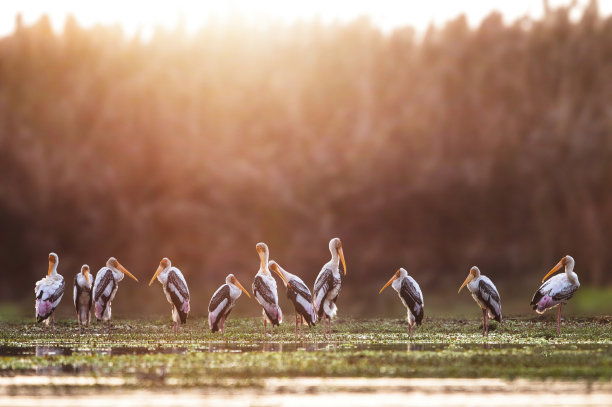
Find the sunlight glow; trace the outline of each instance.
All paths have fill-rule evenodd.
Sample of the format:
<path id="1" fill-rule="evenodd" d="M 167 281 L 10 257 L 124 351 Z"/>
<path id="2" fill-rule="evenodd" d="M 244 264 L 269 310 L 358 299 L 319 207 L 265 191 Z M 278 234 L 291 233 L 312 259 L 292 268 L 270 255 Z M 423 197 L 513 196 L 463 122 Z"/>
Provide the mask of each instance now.
<path id="1" fill-rule="evenodd" d="M 98 24 L 110 25 L 119 24 L 129 36 L 137 32 L 147 38 L 158 25 L 170 29 L 180 23 L 191 33 L 212 18 L 223 20 L 238 14 L 248 20 L 276 20 L 288 23 L 316 18 L 324 22 L 347 21 L 363 16 L 368 16 L 372 22 L 387 31 L 400 26 L 409 25 L 423 32 L 430 23 L 440 24 L 465 12 L 470 24 L 476 25 L 493 10 L 501 11 L 506 22 L 523 16 L 540 17 L 543 12 L 542 0 L 467 0 L 460 2 L 452 0 L 431 0 L 426 2 L 411 0 L 400 2 L 393 0 L 338 2 L 330 2 L 326 0 L 297 1 L 281 0 L 233 0 L 222 2 L 178 0 L 171 2 L 135 2 L 112 0 L 101 2 L 86 2 L 77 0 L 29 1 L 0 2 L 0 35 L 6 35 L 14 30 L 16 14 L 21 13 L 25 24 L 36 22 L 44 13 L 48 15 L 55 30 L 61 30 L 68 14 L 73 14 L 81 25 L 88 27 Z M 601 13 L 606 14 L 612 13 L 612 2 L 600 1 Z M 567 5 L 570 0 L 550 0 L 551 6 Z M 589 0 L 578 0 L 579 11 L 587 4 Z"/>

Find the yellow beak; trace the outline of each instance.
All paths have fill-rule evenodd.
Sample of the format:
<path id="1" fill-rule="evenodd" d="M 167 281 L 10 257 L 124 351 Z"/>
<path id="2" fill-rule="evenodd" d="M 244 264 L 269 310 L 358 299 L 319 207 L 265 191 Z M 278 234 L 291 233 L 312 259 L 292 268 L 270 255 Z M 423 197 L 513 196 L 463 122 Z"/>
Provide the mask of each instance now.
<path id="1" fill-rule="evenodd" d="M 48 275 L 50 275 L 53 267 L 53 264 L 50 260 L 49 262 Z"/>
<path id="2" fill-rule="evenodd" d="M 89 284 L 91 285 L 90 275 L 88 270 L 85 270 L 83 273 Z"/>
<path id="3" fill-rule="evenodd" d="M 151 280 L 149 284 L 150 287 L 154 281 L 159 274 L 163 271 L 163 268 L 160 266 L 159 265 Z"/>
<path id="4" fill-rule="evenodd" d="M 273 265 L 271 268 L 283 281 L 287 286 L 288 283 L 287 281 L 280 271 L 276 266 L 277 265 Z"/>
<path id="5" fill-rule="evenodd" d="M 118 262 L 117 263 L 117 268 L 122 272 L 132 278 L 137 282 L 138 282 L 138 279 L 129 272 Z"/>
<path id="6" fill-rule="evenodd" d="M 241 289 L 248 297 L 248 298 L 252 298 L 251 297 L 249 294 L 237 279 L 234 276 L 233 283 Z"/>
<path id="7" fill-rule="evenodd" d="M 345 258 L 344 259 L 343 249 L 341 248 L 339 248 L 338 252 L 343 266 L 344 274 L 345 276 L 347 271 L 346 269 Z"/>
<path id="8" fill-rule="evenodd" d="M 458 291 L 458 293 L 475 277 L 470 273 L 465 280 L 461 286 Z"/>
<path id="9" fill-rule="evenodd" d="M 396 278 L 396 277 L 395 273 L 388 282 L 380 289 L 379 293 L 380 295 L 383 291 L 385 289 L 390 285 L 391 285 Z"/>
<path id="10" fill-rule="evenodd" d="M 563 267 L 563 260 L 561 260 L 543 277 L 542 282 L 545 282 L 547 279 L 548 278 L 562 267 Z"/>

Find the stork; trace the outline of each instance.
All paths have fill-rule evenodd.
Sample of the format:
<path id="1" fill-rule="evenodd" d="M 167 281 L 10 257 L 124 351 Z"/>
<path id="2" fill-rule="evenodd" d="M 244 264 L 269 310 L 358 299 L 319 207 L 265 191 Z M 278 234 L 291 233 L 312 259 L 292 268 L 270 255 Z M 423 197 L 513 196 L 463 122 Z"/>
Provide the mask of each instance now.
<path id="1" fill-rule="evenodd" d="M 573 271 L 575 263 L 573 257 L 566 255 L 543 277 L 542 282 L 543 283 L 535 293 L 531 301 L 532 308 L 541 314 L 553 307 L 558 306 L 557 323 L 557 334 L 561 335 L 561 309 L 565 301 L 571 299 L 580 286 L 577 274 Z M 548 278 L 562 267 L 565 267 L 565 273 L 556 275 L 548 279 Z"/>
<path id="2" fill-rule="evenodd" d="M 103 326 L 104 320 L 108 320 L 108 329 L 110 334 L 111 324 L 111 303 L 115 296 L 118 289 L 118 283 L 127 275 L 138 282 L 137 278 L 125 269 L 114 257 L 110 257 L 107 262 L 105 267 L 101 268 L 96 275 L 95 281 L 92 290 L 93 294 L 94 314 Z"/>
<path id="3" fill-rule="evenodd" d="M 287 290 L 287 297 L 293 304 L 296 312 L 295 317 L 295 334 L 297 337 L 298 323 L 299 320 L 300 334 L 301 337 L 301 329 L 305 319 L 308 326 L 314 326 L 316 322 L 316 313 L 313 305 L 311 292 L 301 279 L 297 276 L 288 272 L 281 267 L 274 261 L 270 261 L 268 264 L 270 270 L 274 271 L 281 278 L 285 285 Z"/>
<path id="4" fill-rule="evenodd" d="M 34 291 L 36 300 L 35 303 L 36 316 L 37 322 L 45 321 L 45 325 L 49 326 L 49 317 L 51 317 L 52 331 L 54 331 L 54 311 L 59 304 L 63 296 L 65 287 L 65 282 L 64 277 L 57 273 L 57 269 L 59 260 L 58 255 L 52 252 L 48 257 L 49 264 L 47 276 L 36 282 Z"/>
<path id="5" fill-rule="evenodd" d="M 90 276 L 90 270 L 88 264 L 81 265 L 81 271 L 75 275 L 73 293 L 73 298 L 77 319 L 79 334 L 81 334 L 82 325 L 86 325 L 89 329 L 90 319 L 90 313 L 92 302 L 92 284 Z"/>
<path id="6" fill-rule="evenodd" d="M 342 262 L 344 273 L 346 276 L 346 266 L 341 242 L 339 238 L 332 238 L 329 243 L 329 247 L 332 257 L 330 261 L 325 264 L 319 273 L 315 281 L 313 293 L 314 297 L 314 306 L 319 320 L 323 319 L 323 333 L 325 336 L 325 318 L 327 318 L 329 325 L 329 333 L 331 336 L 331 319 L 336 315 L 337 309 L 336 303 L 341 287 L 341 281 L 339 269 L 339 261 Z"/>
<path id="7" fill-rule="evenodd" d="M 282 323 L 282 312 L 278 304 L 277 285 L 268 268 L 269 252 L 267 245 L 261 242 L 256 244 L 256 249 L 259 255 L 260 261 L 260 266 L 252 285 L 253 293 L 256 300 L 260 303 L 263 308 L 262 312 L 264 320 L 264 337 L 267 332 L 267 322 L 271 323 L 271 334 L 273 334 L 273 326 Z"/>
<path id="8" fill-rule="evenodd" d="M 479 268 L 475 266 L 470 269 L 469 274 L 459 289 L 458 294 L 466 284 L 474 300 L 482 310 L 483 326 L 483 336 L 488 336 L 489 324 L 489 318 L 493 318 L 500 323 L 502 319 L 501 303 L 499 293 L 491 280 L 487 277 L 481 274 Z"/>
<path id="9" fill-rule="evenodd" d="M 190 295 L 186 281 L 182 273 L 178 268 L 171 265 L 171 261 L 167 258 L 163 258 L 160 263 L 149 284 L 150 287 L 156 278 L 161 284 L 167 300 L 171 306 L 171 311 L 173 322 L 173 330 L 176 335 L 179 329 L 179 324 L 185 324 L 190 310 Z"/>
<path id="10" fill-rule="evenodd" d="M 414 278 L 410 277 L 404 268 L 400 268 L 382 288 L 379 292 L 380 295 L 385 288 L 391 285 L 398 295 L 407 310 L 407 319 L 409 327 L 409 336 L 412 337 L 413 333 L 413 328 L 415 324 L 420 325 L 424 315 L 424 304 L 422 292 L 419 285 Z"/>
<path id="11" fill-rule="evenodd" d="M 226 283 L 221 286 L 216 290 L 211 299 L 208 308 L 209 314 L 208 318 L 210 331 L 214 333 L 220 330 L 224 335 L 225 322 L 233 308 L 237 299 L 243 292 L 250 298 L 251 298 L 249 294 L 233 274 L 229 274 L 225 280 Z"/>

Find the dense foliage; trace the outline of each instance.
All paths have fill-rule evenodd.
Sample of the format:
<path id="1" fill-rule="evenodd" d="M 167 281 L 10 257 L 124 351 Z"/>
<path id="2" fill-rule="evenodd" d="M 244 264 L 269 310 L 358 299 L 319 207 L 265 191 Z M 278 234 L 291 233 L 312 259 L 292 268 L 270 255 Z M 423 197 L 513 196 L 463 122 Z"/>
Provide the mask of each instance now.
<path id="1" fill-rule="evenodd" d="M 346 24 L 324 24 L 317 21 L 257 26 L 246 21 L 210 21 L 197 34 L 159 29 L 151 39 L 129 38 L 116 27 L 82 28 L 70 17 L 61 33 L 54 33 L 46 17 L 30 27 L 17 22 L 15 33 L 0 40 L 0 261 L 12 282 L 0 285 L 1 298 L 29 298 L 35 280 L 45 274 L 49 250 L 60 254 L 60 270 L 70 281 L 82 262 L 97 270 L 112 254 L 143 281 L 149 279 L 163 255 L 182 269 L 197 296 L 196 310 L 205 310 L 209 296 L 231 271 L 247 286 L 257 268 L 256 241 L 267 241 L 273 259 L 311 284 L 328 255 L 327 243 L 334 236 L 342 237 L 349 270 L 342 296 L 373 295 L 400 265 L 405 267 L 427 288 L 437 279 L 456 289 L 474 263 L 498 282 L 498 289 L 521 278 L 536 287 L 540 277 L 566 253 L 575 256 L 581 281 L 596 284 L 612 281 L 608 269 L 612 259 L 612 115 L 612 18 L 599 16 L 595 0 L 576 21 L 569 18 L 569 8 L 550 10 L 542 20 L 523 19 L 505 24 L 500 14 L 492 14 L 472 29 L 463 16 L 420 35 L 408 27 L 385 34 L 365 19 Z M 118 294 L 135 293 L 124 305 L 141 298 L 158 298 L 152 308 L 166 310 L 159 288 L 146 290 L 126 281 Z"/>

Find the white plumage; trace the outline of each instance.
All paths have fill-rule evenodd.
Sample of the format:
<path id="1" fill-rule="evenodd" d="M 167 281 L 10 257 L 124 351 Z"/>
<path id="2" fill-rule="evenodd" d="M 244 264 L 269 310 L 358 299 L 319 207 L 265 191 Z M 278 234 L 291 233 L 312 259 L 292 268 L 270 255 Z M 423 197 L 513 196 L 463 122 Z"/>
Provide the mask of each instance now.
<path id="1" fill-rule="evenodd" d="M 51 317 L 52 327 L 54 331 L 54 311 L 59 304 L 63 296 L 65 287 L 65 282 L 64 277 L 57 273 L 57 269 L 59 260 L 57 254 L 51 252 L 48 257 L 49 262 L 48 273 L 46 277 L 36 282 L 34 291 L 35 293 L 35 309 L 37 322 L 45 321 L 47 327 L 49 323 L 49 317 Z"/>

